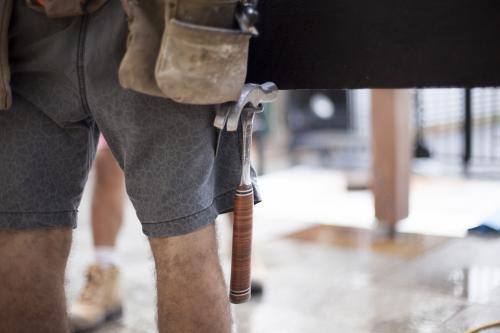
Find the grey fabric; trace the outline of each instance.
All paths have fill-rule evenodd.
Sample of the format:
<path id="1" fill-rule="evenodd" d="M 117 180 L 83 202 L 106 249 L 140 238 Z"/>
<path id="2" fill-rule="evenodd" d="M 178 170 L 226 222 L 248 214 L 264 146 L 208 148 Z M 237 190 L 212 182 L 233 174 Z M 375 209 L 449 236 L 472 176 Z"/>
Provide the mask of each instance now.
<path id="1" fill-rule="evenodd" d="M 234 190 L 239 183 L 240 163 L 240 132 L 222 134 L 219 152 L 215 153 L 217 134 L 213 127 L 214 107 L 179 104 L 169 100 L 144 95 L 120 88 L 117 74 L 118 66 L 125 51 L 127 23 L 119 0 L 110 0 L 104 7 L 89 16 L 73 18 L 50 19 L 25 7 L 24 2 L 17 0 L 10 30 L 10 60 L 12 72 L 13 104 L 11 111 L 0 113 L 0 229 L 27 228 L 39 228 L 75 225 L 76 212 L 95 151 L 99 128 L 125 173 L 127 190 L 141 222 L 145 234 L 152 237 L 173 236 L 190 232 L 211 223 L 219 213 L 231 210 Z"/>

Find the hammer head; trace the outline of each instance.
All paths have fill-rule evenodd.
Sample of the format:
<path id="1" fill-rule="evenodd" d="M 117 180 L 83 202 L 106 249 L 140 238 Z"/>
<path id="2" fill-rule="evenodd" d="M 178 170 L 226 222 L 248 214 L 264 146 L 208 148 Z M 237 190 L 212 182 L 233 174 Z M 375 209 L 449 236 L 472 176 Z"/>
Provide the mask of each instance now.
<path id="1" fill-rule="evenodd" d="M 268 103 L 274 101 L 278 95 L 278 90 L 277 85 L 271 82 L 268 82 L 261 85 L 253 84 L 246 84 L 243 89 L 239 99 L 237 102 L 226 103 L 218 107 L 216 118 L 214 122 L 214 126 L 222 130 L 227 125 L 227 131 L 235 131 L 237 130 L 240 117 L 243 110 L 250 112 L 262 112 L 263 108 L 263 103 Z"/>

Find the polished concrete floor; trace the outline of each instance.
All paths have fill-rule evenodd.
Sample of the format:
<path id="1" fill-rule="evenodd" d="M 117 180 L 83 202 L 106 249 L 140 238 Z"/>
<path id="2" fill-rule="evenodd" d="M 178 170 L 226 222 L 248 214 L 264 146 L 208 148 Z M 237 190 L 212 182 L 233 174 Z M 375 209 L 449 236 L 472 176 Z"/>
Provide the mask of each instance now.
<path id="1" fill-rule="evenodd" d="M 343 176 L 335 172 L 299 169 L 272 174 L 261 179 L 265 202 L 256 211 L 255 243 L 257 263 L 256 274 L 265 284 L 264 296 L 246 304 L 233 307 L 237 333 L 306 333 L 310 332 L 377 333 L 398 333 L 415 332 L 458 333 L 479 325 L 500 319 L 500 239 L 469 237 L 462 237 L 465 229 L 479 221 L 483 215 L 496 207 L 492 202 L 500 198 L 500 183 L 418 178 L 415 183 L 412 203 L 420 209 L 427 209 L 427 215 L 416 211 L 401 228 L 404 232 L 391 241 L 373 230 L 369 194 L 365 192 L 347 193 Z M 103 328 L 98 332 L 155 332 L 154 275 L 151 257 L 146 239 L 142 236 L 132 208 L 128 204 L 125 224 L 120 238 L 119 249 L 126 313 L 122 321 Z M 74 248 L 68 268 L 68 297 L 74 298 L 82 284 L 85 266 L 92 261 L 87 194 L 82 204 L 79 229 L 75 234 Z M 221 254 L 226 272 L 228 268 L 228 223 L 222 218 L 219 222 Z M 286 182 L 294 178 L 293 191 L 287 191 Z M 485 332 L 500 332 L 499 327 Z"/>

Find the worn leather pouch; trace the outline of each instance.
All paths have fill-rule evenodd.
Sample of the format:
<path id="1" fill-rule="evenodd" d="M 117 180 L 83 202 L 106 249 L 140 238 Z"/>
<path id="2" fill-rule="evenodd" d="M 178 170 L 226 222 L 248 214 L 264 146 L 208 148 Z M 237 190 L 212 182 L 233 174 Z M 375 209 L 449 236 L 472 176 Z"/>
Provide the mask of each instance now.
<path id="1" fill-rule="evenodd" d="M 129 19 L 129 36 L 126 53 L 119 68 L 119 79 L 122 86 L 142 93 L 169 98 L 181 103 L 196 104 L 217 104 L 238 99 L 246 77 L 248 50 L 250 35 L 243 33 L 239 30 L 232 30 L 238 0 L 122 0 Z"/>
<path id="2" fill-rule="evenodd" d="M 172 18 L 168 23 L 166 30 L 164 34 L 156 67 L 156 80 L 163 93 L 170 98 L 180 103 L 197 104 L 218 104 L 238 100 L 240 94 L 246 78 L 250 34 L 245 34 L 238 30 L 223 29 L 194 24 Z"/>
<path id="3" fill-rule="evenodd" d="M 10 73 L 8 57 L 8 31 L 10 19 L 12 11 L 13 0 L 0 0 L 0 110 L 6 110 L 10 108 L 12 103 L 12 95 L 9 82 L 10 82 Z"/>
<path id="4" fill-rule="evenodd" d="M 155 77 L 155 65 L 158 57 L 162 35 L 164 31 L 165 23 L 165 4 L 164 0 L 122 0 L 123 4 L 128 16 L 129 33 L 127 43 L 127 51 L 120 65 L 119 72 L 119 80 L 121 85 L 125 88 L 134 90 L 145 94 L 162 97 L 166 97 L 157 85 Z"/>
<path id="5" fill-rule="evenodd" d="M 107 0 L 43 0 L 43 6 L 39 5 L 36 0 L 26 0 L 27 5 L 32 8 L 38 11 L 43 12 L 50 18 L 77 16 L 86 14 L 94 12 L 107 2 Z"/>

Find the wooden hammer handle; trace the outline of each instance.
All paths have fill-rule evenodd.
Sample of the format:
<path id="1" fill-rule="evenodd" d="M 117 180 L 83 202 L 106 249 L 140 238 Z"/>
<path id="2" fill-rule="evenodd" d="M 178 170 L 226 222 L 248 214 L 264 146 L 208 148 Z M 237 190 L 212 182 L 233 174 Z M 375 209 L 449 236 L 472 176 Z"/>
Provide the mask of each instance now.
<path id="1" fill-rule="evenodd" d="M 253 209 L 254 201 L 252 185 L 241 185 L 237 188 L 234 206 L 233 240 L 232 245 L 232 262 L 231 271 L 230 294 L 230 301 L 234 304 L 244 303 L 250 299 L 251 287 L 251 258 L 252 236 Z"/>

